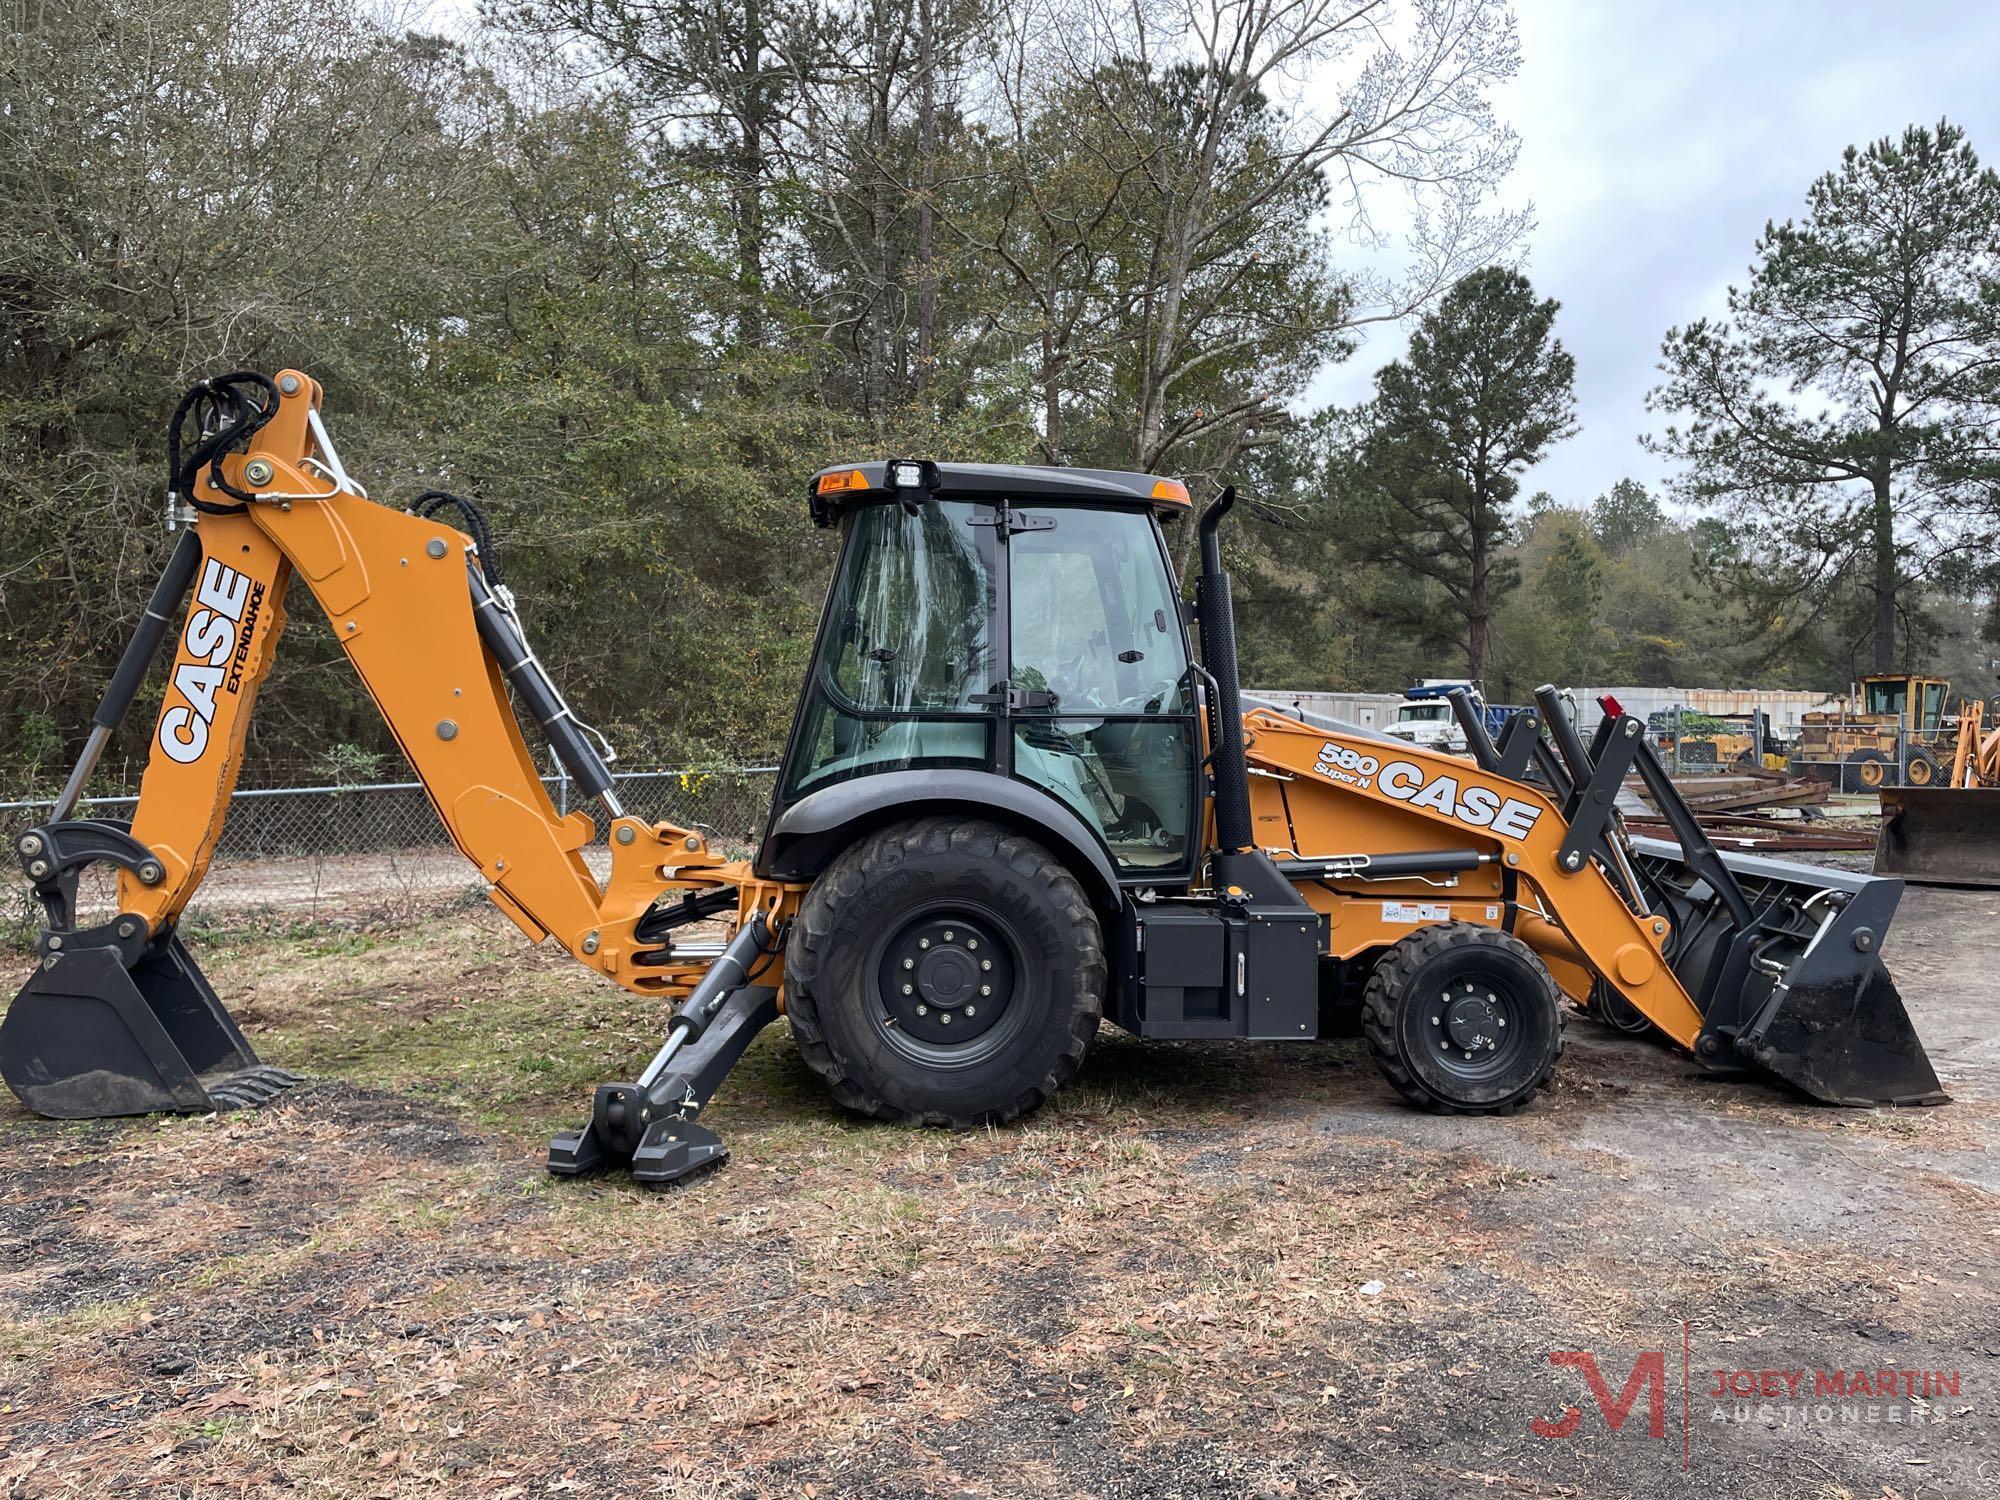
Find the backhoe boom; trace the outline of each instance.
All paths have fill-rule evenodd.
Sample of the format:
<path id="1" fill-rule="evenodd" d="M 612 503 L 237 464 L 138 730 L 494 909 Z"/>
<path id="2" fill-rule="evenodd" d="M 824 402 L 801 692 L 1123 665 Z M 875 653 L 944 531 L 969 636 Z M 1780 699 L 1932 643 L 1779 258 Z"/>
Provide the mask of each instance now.
<path id="1" fill-rule="evenodd" d="M 276 377 L 230 376 L 209 384 L 208 404 L 182 403 L 209 421 L 173 480 L 195 523 L 176 543 L 160 585 L 105 697 L 78 768 L 51 823 L 24 836 L 19 851 L 51 919 L 37 974 L 9 1012 L 0 1057 L 10 1082 L 44 1112 L 89 1114 L 211 1106 L 190 1078 L 259 1066 L 175 936 L 175 924 L 207 872 L 240 773 L 253 705 L 274 659 L 294 574 L 308 587 L 454 842 L 488 883 L 490 899 L 534 942 L 551 936 L 581 962 L 638 995 L 686 996 L 708 964 L 674 957 L 669 933 L 676 920 L 655 908 L 664 892 L 729 892 L 728 916 L 781 922 L 789 895 L 712 850 L 699 832 L 626 815 L 606 764 L 529 648 L 508 591 L 494 580 L 474 538 L 431 515 L 375 504 L 346 474 L 318 417 L 321 387 L 297 370 Z M 130 830 L 66 821 L 99 751 L 128 709 L 181 598 L 188 599 Z M 139 1032 L 152 1079 L 120 1083 L 115 1110 L 96 1069 L 78 1066 L 89 1006 L 74 1003 L 86 948 L 121 972 L 97 1029 Z M 597 831 L 588 811 L 556 811 L 510 703 L 509 688 L 567 769 L 608 814 L 612 873 L 601 889 L 580 851 Z M 118 915 L 102 934 L 76 931 L 75 886 L 82 867 L 101 860 L 118 864 Z M 156 960 L 206 993 L 198 1031 L 176 1036 L 185 1003 L 147 989 Z M 129 1037 L 105 1050 L 132 1054 Z"/>

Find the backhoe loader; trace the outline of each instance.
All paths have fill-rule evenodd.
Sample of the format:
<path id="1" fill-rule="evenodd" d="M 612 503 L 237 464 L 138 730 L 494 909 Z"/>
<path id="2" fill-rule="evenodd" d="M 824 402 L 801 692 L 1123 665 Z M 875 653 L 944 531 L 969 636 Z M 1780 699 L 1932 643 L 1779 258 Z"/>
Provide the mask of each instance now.
<path id="1" fill-rule="evenodd" d="M 732 861 L 697 831 L 633 816 L 620 804 L 601 740 L 581 725 L 531 648 L 478 506 L 435 492 L 400 510 L 372 501 L 344 470 L 321 418 L 319 384 L 293 370 L 205 380 L 180 405 L 169 440 L 170 487 L 188 520 L 51 819 L 18 838 L 18 855 L 48 915 L 35 970 L 0 1026 L 0 1072 L 31 1109 L 64 1118 L 256 1104 L 297 1081 L 259 1061 L 180 940 L 176 922 L 212 855 L 295 573 L 323 611 L 450 833 L 513 923 L 639 996 L 677 1000 L 660 1052 L 631 1080 L 598 1086 L 588 1124 L 551 1142 L 548 1169 L 569 1176 L 615 1165 L 658 1185 L 718 1164 L 727 1153 L 701 1113 L 748 1043 L 779 1015 L 840 1104 L 869 1117 L 957 1127 L 1012 1121 L 1074 1076 L 1104 1019 L 1140 1037 L 1309 1041 L 1321 1034 L 1322 994 L 1361 992 L 1367 1039 L 1395 1091 L 1425 1109 L 1480 1114 L 1518 1109 L 1549 1081 L 1562 1048 L 1565 1005 L 1665 1034 L 1708 1070 L 1771 1077 L 1831 1104 L 1922 1104 L 1945 1098 L 1880 956 L 1901 882 L 1717 853 L 1673 789 L 1636 719 L 1608 700 L 1587 743 L 1551 688 L 1493 739 L 1471 699 L 1456 698 L 1468 754 L 1455 756 L 1242 702 L 1220 528 L 1235 498 L 1226 488 L 1196 518 L 1185 486 L 1148 474 L 889 459 L 821 471 L 805 496 L 812 522 L 839 530 L 841 549 L 756 856 Z M 190 592 L 132 823 L 72 818 L 86 779 Z M 1679 843 L 1627 838 L 1614 801 L 1629 772 L 1644 778 Z M 521 717 L 599 808 L 560 815 L 543 790 Z M 1163 527 L 1197 524 L 1201 564 L 1191 613 L 1173 577 Z M 80 927 L 76 880 L 93 863 L 117 870 L 116 912 Z M 601 885 L 580 852 L 602 836 L 611 864 Z M 727 941 L 698 943 L 689 928 L 720 920 Z"/>

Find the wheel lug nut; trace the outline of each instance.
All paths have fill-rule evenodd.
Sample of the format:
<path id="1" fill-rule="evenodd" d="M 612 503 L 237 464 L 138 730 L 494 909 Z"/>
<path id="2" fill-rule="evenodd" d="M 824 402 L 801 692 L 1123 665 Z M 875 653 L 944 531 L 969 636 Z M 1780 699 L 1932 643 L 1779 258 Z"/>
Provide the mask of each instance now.
<path id="1" fill-rule="evenodd" d="M 915 1007 L 917 1015 L 928 1015 L 928 1009 L 926 1005 L 920 1003 Z"/>
<path id="2" fill-rule="evenodd" d="M 968 949 L 976 951 L 978 947 L 978 942 L 976 938 L 968 937 L 966 945 Z"/>
<path id="3" fill-rule="evenodd" d="M 1504 1028 L 1507 1024 L 1507 1020 L 1503 1017 L 1497 1019 L 1497 1026 Z"/>
<path id="4" fill-rule="evenodd" d="M 902 993 L 908 995 L 913 993 L 913 986 L 909 984 L 904 984 L 902 987 Z"/>
<path id="5" fill-rule="evenodd" d="M 1430 1022 L 1434 1027 L 1441 1024 L 1439 1017 L 1433 1015 Z"/>
<path id="6" fill-rule="evenodd" d="M 982 971 L 990 971 L 992 967 L 992 961 L 989 959 L 981 961 L 981 967 Z"/>
<path id="7" fill-rule="evenodd" d="M 969 1019 L 977 1014 L 975 1005 L 968 1004 L 965 1009 L 965 1013 Z"/>
<path id="8" fill-rule="evenodd" d="M 925 938 L 920 940 L 919 947 L 922 949 L 928 949 L 931 945 L 931 939 Z"/>
<path id="9" fill-rule="evenodd" d="M 906 958 L 902 960 L 902 968 L 906 970 L 914 969 L 914 959 L 910 958 Z"/>
<path id="10" fill-rule="evenodd" d="M 990 996 L 992 991 L 991 985 L 982 985 L 980 988 L 980 994 L 983 996 Z"/>
<path id="11" fill-rule="evenodd" d="M 943 1013 L 940 1017 L 941 1024 L 945 1025 L 949 1025 L 952 1019 L 950 1013 Z"/>
<path id="12" fill-rule="evenodd" d="M 943 941 L 948 943 L 954 941 L 955 933 L 951 930 L 946 930 L 943 934 Z"/>

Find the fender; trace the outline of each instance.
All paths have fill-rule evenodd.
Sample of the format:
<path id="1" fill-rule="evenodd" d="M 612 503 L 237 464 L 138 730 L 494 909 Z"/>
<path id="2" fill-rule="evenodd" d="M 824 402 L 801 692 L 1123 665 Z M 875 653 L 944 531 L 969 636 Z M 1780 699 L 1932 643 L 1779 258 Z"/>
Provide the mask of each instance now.
<path id="1" fill-rule="evenodd" d="M 1095 906 L 1115 911 L 1122 901 L 1117 874 L 1102 840 L 1076 815 L 1050 795 L 1026 783 L 990 772 L 960 768 L 880 772 L 822 788 L 783 809 L 770 824 L 755 867 L 760 878 L 788 881 L 812 881 L 855 836 L 895 819 L 950 812 L 1000 821 L 1050 846 L 1083 880 Z"/>

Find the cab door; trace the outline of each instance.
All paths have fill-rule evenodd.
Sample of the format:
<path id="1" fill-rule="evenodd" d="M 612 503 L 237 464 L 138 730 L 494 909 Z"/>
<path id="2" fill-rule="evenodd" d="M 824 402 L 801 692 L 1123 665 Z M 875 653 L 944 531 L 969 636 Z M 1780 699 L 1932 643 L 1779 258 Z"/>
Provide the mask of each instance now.
<path id="1" fill-rule="evenodd" d="M 1007 686 L 1002 732 L 1011 775 L 1045 789 L 1101 834 L 1122 877 L 1137 883 L 1183 884 L 1193 876 L 1200 808 L 1196 787 L 1196 717 L 1180 606 L 1157 524 L 1146 511 L 1052 506 L 1009 512 L 1005 524 Z"/>

